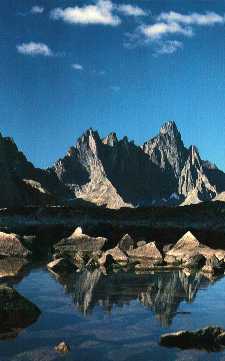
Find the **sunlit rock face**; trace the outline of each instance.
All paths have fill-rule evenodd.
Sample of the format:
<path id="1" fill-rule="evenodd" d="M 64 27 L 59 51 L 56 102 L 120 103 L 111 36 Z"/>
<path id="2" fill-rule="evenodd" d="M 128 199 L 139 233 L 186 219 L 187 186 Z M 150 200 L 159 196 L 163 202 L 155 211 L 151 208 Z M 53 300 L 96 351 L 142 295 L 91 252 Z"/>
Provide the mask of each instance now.
<path id="1" fill-rule="evenodd" d="M 187 150 L 184 146 L 181 136 L 176 126 L 175 122 L 171 121 L 166 123 L 161 127 L 159 135 L 148 141 L 143 145 L 143 149 L 145 153 L 149 155 L 150 159 L 163 170 L 169 173 L 176 178 L 179 178 L 182 169 L 184 165 L 187 154 Z"/>
<path id="2" fill-rule="evenodd" d="M 97 131 L 89 129 L 79 138 L 76 145 L 70 149 L 65 157 L 56 162 L 52 169 L 60 180 L 73 192 L 74 196 L 99 205 L 104 205 L 110 208 L 119 208 L 125 206 L 164 205 L 191 204 L 213 199 L 218 193 L 225 190 L 225 174 L 208 161 L 202 161 L 196 147 L 192 146 L 189 149 L 185 147 L 175 122 L 169 121 L 162 126 L 158 135 L 146 142 L 141 147 L 136 145 L 126 137 L 118 141 L 117 135 L 113 132 L 101 140 Z"/>
<path id="3" fill-rule="evenodd" d="M 164 193 L 163 188 L 158 185 L 164 183 L 160 169 L 152 163 L 147 155 L 143 152 L 141 148 L 128 141 L 127 136 L 119 142 L 115 134 L 111 134 L 103 140 L 100 139 L 99 134 L 91 129 L 88 129 L 78 141 L 74 152 L 72 156 L 67 156 L 55 164 L 54 169 L 60 180 L 66 183 L 74 192 L 76 196 L 99 205 L 105 205 L 110 208 L 119 208 L 123 206 L 130 206 L 145 202 L 146 199 L 152 199 L 152 194 L 157 194 L 158 199 Z M 80 173 L 77 168 L 80 168 Z"/>
<path id="4" fill-rule="evenodd" d="M 11 233 L 0 232 L 0 256 L 11 257 L 27 258 L 31 256 L 31 251 L 26 248 L 22 243 L 21 239 L 18 235 Z"/>

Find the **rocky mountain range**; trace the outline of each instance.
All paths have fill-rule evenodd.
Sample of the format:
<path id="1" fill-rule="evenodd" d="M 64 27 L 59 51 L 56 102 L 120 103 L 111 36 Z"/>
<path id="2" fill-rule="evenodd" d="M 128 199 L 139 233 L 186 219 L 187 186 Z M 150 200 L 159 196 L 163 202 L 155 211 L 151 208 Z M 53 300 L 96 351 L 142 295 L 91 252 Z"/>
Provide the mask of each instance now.
<path id="1" fill-rule="evenodd" d="M 202 160 L 196 147 L 185 148 L 181 136 L 174 122 L 167 122 L 162 126 L 158 135 L 141 146 L 136 145 L 126 137 L 119 141 L 115 133 L 111 133 L 106 137 L 101 139 L 97 131 L 89 129 L 79 138 L 75 146 L 70 148 L 64 158 L 58 160 L 51 168 L 44 170 L 35 168 L 18 149 L 12 139 L 0 136 L 0 164 L 1 168 L 0 179 L 1 192 L 0 197 L 0 207 L 47 204 L 71 204 L 80 198 L 91 203 L 112 208 L 144 206 L 173 205 L 186 205 L 216 199 L 225 200 L 225 174 L 209 161 Z"/>

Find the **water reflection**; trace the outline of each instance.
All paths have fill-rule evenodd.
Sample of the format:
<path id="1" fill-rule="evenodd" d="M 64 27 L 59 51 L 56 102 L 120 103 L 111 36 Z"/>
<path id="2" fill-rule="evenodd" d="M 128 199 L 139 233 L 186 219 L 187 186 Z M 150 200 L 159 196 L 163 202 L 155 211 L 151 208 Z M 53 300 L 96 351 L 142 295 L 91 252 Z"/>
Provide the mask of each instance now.
<path id="1" fill-rule="evenodd" d="M 40 310 L 35 305 L 18 293 L 11 286 L 16 284 L 22 280 L 29 272 L 29 266 L 26 260 L 13 257 L 9 257 L 5 258 L 1 258 L 0 261 L 0 340 L 4 340 L 16 338 L 20 331 L 27 327 L 36 322 L 40 314 Z"/>
<path id="2" fill-rule="evenodd" d="M 201 273 L 192 274 L 182 271 L 158 272 L 153 272 L 150 274 L 132 274 L 123 272 L 109 275 L 105 275 L 98 269 L 93 272 L 86 271 L 65 276 L 57 276 L 58 281 L 63 285 L 65 289 L 73 298 L 75 306 L 85 315 L 92 312 L 96 305 L 101 306 L 105 311 L 110 312 L 115 304 L 121 306 L 129 304 L 133 300 L 137 300 L 154 313 L 162 326 L 166 326 L 170 325 L 173 318 L 176 314 L 180 303 L 184 301 L 192 303 L 199 289 L 207 286 L 215 280 L 206 279 Z"/>

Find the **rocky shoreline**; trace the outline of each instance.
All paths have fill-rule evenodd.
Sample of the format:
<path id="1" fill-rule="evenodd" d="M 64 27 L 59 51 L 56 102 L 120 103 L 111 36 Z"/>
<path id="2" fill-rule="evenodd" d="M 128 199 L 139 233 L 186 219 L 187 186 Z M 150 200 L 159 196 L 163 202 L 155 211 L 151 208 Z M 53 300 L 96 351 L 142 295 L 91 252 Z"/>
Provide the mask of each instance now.
<path id="1" fill-rule="evenodd" d="M 85 269 L 91 270 L 99 268 L 105 273 L 112 271 L 116 268 L 119 268 L 131 271 L 174 268 L 185 269 L 190 271 L 194 269 L 212 275 L 216 275 L 224 273 L 225 267 L 225 250 L 211 248 L 200 243 L 194 235 L 189 231 L 180 238 L 175 245 L 166 245 L 161 252 L 155 242 L 137 241 L 128 234 L 124 235 L 114 247 L 110 249 L 110 243 L 107 238 L 99 237 L 92 237 L 84 234 L 80 226 L 68 237 L 63 239 L 54 245 L 54 250 L 53 261 L 48 264 L 48 268 L 55 273 L 65 272 L 73 266 L 77 271 L 81 271 Z"/>
<path id="2" fill-rule="evenodd" d="M 0 281 L 3 293 L 0 292 L 0 316 L 4 321 L 6 316 L 5 306 L 7 293 L 13 300 L 12 305 L 19 303 L 19 313 L 15 314 L 9 329 L 4 328 L 0 333 L 0 338 L 15 337 L 21 329 L 34 322 L 38 318 L 40 310 L 18 293 L 11 286 L 16 279 L 27 272 L 29 265 L 35 262 L 42 261 L 54 277 L 68 289 L 72 290 L 79 306 L 85 312 L 91 308 L 97 296 L 96 289 L 103 290 L 107 293 L 107 299 L 100 301 L 109 305 L 110 297 L 115 298 L 113 292 L 117 290 L 117 282 L 126 282 L 126 277 L 130 274 L 136 285 L 141 281 L 146 292 L 141 292 L 137 286 L 137 294 L 141 303 L 152 309 L 157 314 L 163 325 L 168 325 L 176 311 L 180 301 L 172 296 L 173 302 L 167 305 L 165 292 L 171 292 L 170 288 L 176 285 L 184 294 L 183 298 L 194 297 L 201 281 L 213 282 L 224 274 L 225 268 L 225 253 L 222 228 L 224 221 L 225 206 L 215 202 L 213 206 L 201 205 L 183 208 L 181 214 L 175 209 L 146 209 L 146 211 L 137 209 L 115 211 L 93 207 L 89 209 L 80 207 L 74 208 L 55 207 L 37 208 L 25 208 L 17 210 L 0 210 L 0 224 L 7 220 L 5 228 L 1 227 L 0 236 Z M 145 274 L 149 275 L 154 272 L 154 283 L 145 285 Z M 205 237 L 208 227 L 213 224 L 210 237 Z M 177 277 L 169 275 L 172 270 L 178 272 Z M 109 277 L 112 282 L 109 289 L 106 280 Z M 24 314 L 24 323 L 19 319 L 19 314 Z M 163 226 L 167 225 L 173 225 L 172 231 Z M 188 217 L 181 223 L 182 216 Z M 157 285 L 157 272 L 160 274 Z M 113 226 L 108 228 L 110 221 Z M 219 233 L 221 238 L 216 238 Z M 158 216 L 158 221 L 154 224 Z"/>

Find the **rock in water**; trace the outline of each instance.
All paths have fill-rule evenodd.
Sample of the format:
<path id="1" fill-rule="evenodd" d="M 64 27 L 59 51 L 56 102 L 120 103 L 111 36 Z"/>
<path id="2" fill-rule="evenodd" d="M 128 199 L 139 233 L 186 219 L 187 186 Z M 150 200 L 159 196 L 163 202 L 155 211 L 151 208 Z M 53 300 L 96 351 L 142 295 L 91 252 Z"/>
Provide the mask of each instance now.
<path id="1" fill-rule="evenodd" d="M 65 342 L 64 341 L 60 342 L 56 347 L 55 345 L 55 351 L 62 353 L 66 353 L 70 352 L 70 346 Z"/>
<path id="2" fill-rule="evenodd" d="M 17 257 L 26 258 L 30 256 L 31 256 L 31 251 L 24 247 L 21 241 L 19 236 L 13 233 L 7 234 L 9 233 L 0 232 L 0 256 L 4 256 Z"/>
<path id="3" fill-rule="evenodd" d="M 13 257 L 6 257 L 1 259 L 0 260 L 0 279 L 3 279 L 14 278 L 20 275 L 21 274 L 23 274 L 25 267 L 28 263 L 28 262 L 26 259 Z"/>
<path id="4" fill-rule="evenodd" d="M 61 257 L 68 256 L 74 258 L 77 252 L 85 252 L 91 254 L 94 252 L 96 252 L 100 251 L 105 247 L 108 242 L 108 238 L 98 237 L 92 237 L 82 233 L 82 231 L 79 226 L 79 231 L 78 228 L 72 233 L 70 237 L 66 238 L 63 239 L 54 246 L 56 253 L 60 255 Z"/>
<path id="5" fill-rule="evenodd" d="M 25 328 L 36 321 L 40 315 L 40 311 L 38 307 L 22 296 L 13 288 L 5 285 L 0 285 L 0 339 L 3 339 L 16 337 L 20 330 Z"/>
<path id="6" fill-rule="evenodd" d="M 190 259 L 199 255 L 203 255 L 206 259 L 211 257 L 215 255 L 216 256 L 220 259 L 223 259 L 225 255 L 225 251 L 223 250 L 215 250 L 200 243 L 196 237 L 189 231 L 184 234 L 172 248 L 166 253 L 165 262 L 170 263 L 180 262 L 183 263 L 190 261 Z"/>
<path id="7" fill-rule="evenodd" d="M 206 264 L 205 265 L 202 269 L 202 272 L 205 273 L 210 273 L 216 275 L 224 273 L 225 267 L 225 265 L 224 260 L 219 261 L 217 257 L 216 256 L 212 256 L 206 260 Z"/>
<path id="8" fill-rule="evenodd" d="M 197 254 L 199 253 L 198 250 L 200 244 L 196 237 L 189 231 L 183 235 L 178 241 L 166 254 L 166 256 L 174 257 L 176 260 L 181 261 L 185 261 Z"/>
<path id="9" fill-rule="evenodd" d="M 162 262 L 162 256 L 155 243 L 156 242 L 150 242 L 143 246 L 136 248 L 132 250 L 127 251 L 127 253 L 129 257 L 138 258 L 143 258 L 151 260 L 153 263 L 158 264 Z"/>
<path id="10" fill-rule="evenodd" d="M 191 268 L 198 269 L 202 268 L 205 264 L 206 263 L 206 259 L 203 255 L 199 254 L 198 254 L 194 256 L 189 259 L 187 259 L 185 263 L 182 265 L 186 268 Z"/>
<path id="11" fill-rule="evenodd" d="M 101 266 L 106 264 L 106 262 L 107 264 L 110 258 L 111 261 L 111 258 L 117 263 L 126 263 L 128 262 L 128 258 L 126 254 L 118 247 L 113 248 L 105 252 L 99 260 L 99 263 Z M 107 259 L 107 256 L 110 255 L 111 257 Z"/>
<path id="12" fill-rule="evenodd" d="M 217 351 L 221 350 L 224 345 L 225 341 L 225 331 L 220 327 L 214 326 L 211 326 L 195 331 L 179 331 L 174 333 L 170 333 L 162 335 L 160 339 L 160 345 L 168 347 L 177 347 L 183 349 L 199 349 L 209 351 Z"/>
<path id="13" fill-rule="evenodd" d="M 126 252 L 127 251 L 130 249 L 133 249 L 135 245 L 134 242 L 133 238 L 128 234 L 125 234 L 121 239 L 119 242 L 118 246 L 121 250 Z"/>
<path id="14" fill-rule="evenodd" d="M 77 268 L 76 267 L 69 259 L 65 258 L 60 258 L 48 263 L 48 265 L 47 266 L 49 270 L 55 273 L 66 273 L 74 271 L 76 271 Z"/>

